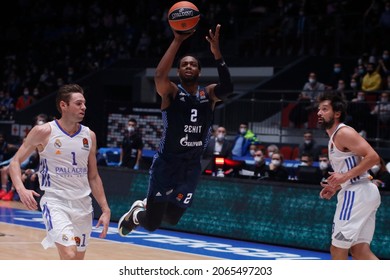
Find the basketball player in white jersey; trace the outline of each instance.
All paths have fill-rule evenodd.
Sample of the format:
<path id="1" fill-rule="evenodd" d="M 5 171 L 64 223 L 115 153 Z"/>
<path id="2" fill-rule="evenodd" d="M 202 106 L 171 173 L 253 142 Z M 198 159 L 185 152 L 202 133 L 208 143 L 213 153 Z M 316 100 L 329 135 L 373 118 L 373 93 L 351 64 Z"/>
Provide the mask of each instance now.
<path id="1" fill-rule="evenodd" d="M 107 202 L 102 182 L 98 172 L 96 160 L 96 134 L 87 127 L 80 124 L 84 117 L 86 108 L 83 89 L 79 85 L 69 84 L 61 87 L 58 92 L 56 100 L 56 106 L 61 115 L 60 119 L 35 127 L 30 131 L 25 140 L 15 155 L 10 165 L 10 175 L 22 202 L 29 210 L 37 210 L 38 206 L 34 196 L 40 196 L 35 191 L 26 189 L 21 179 L 20 163 L 37 148 L 40 156 L 39 179 L 40 187 L 44 194 L 40 200 L 40 204 L 47 234 L 41 245 L 45 248 L 57 246 L 60 259 L 84 259 L 86 250 L 92 229 L 93 214 L 91 192 L 101 208 L 102 213 L 96 226 L 104 225 L 100 237 L 105 239 L 110 221 L 110 209 Z"/>
<path id="2" fill-rule="evenodd" d="M 337 191 L 337 205 L 334 217 L 333 225 L 332 242 L 330 250 L 333 259 L 348 259 L 349 252 L 353 259 L 364 260 L 373 260 L 378 259 L 370 249 L 370 243 L 374 235 L 376 214 L 378 208 L 380 204 L 380 194 L 376 185 L 372 183 L 367 172 L 371 167 L 379 162 L 379 156 L 366 140 L 358 134 L 356 130 L 351 127 L 344 124 L 346 113 L 346 103 L 344 99 L 336 93 L 329 92 L 323 94 L 319 97 L 318 118 L 318 122 L 326 131 L 330 138 L 328 146 L 329 158 L 334 172 L 330 172 L 330 176 L 327 179 L 327 183 L 321 183 L 322 189 L 320 196 L 325 199 L 330 199 Z"/>

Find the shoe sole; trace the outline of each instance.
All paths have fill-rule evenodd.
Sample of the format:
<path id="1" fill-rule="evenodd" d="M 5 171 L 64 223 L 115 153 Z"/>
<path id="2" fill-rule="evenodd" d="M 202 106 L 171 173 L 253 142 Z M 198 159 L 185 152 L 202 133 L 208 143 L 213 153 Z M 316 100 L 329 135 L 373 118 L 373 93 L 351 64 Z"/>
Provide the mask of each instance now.
<path id="1" fill-rule="evenodd" d="M 134 211 L 138 208 L 144 208 L 138 204 L 141 202 L 142 204 L 142 201 L 135 201 L 128 212 L 123 215 L 122 216 L 119 220 L 118 225 L 118 232 L 120 236 L 124 237 L 128 235 L 136 226 L 131 229 L 127 234 L 123 234 L 121 225 L 124 220 L 125 220 L 127 216 L 131 216 Z"/>

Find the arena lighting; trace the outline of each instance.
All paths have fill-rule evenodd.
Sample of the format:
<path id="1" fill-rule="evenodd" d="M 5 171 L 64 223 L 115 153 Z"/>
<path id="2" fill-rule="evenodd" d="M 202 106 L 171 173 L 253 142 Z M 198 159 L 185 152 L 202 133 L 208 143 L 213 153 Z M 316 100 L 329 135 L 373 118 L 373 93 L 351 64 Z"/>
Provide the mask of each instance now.
<path id="1" fill-rule="evenodd" d="M 223 166 L 225 162 L 225 158 L 221 157 L 215 157 L 215 165 L 218 167 L 223 167 Z"/>

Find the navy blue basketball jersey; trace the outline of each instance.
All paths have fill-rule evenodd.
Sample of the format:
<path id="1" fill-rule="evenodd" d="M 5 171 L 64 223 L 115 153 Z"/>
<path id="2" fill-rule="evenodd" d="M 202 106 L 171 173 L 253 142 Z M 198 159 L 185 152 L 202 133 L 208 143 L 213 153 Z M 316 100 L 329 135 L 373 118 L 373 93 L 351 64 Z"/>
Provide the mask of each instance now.
<path id="1" fill-rule="evenodd" d="M 159 155 L 168 155 L 192 158 L 195 156 L 200 156 L 207 145 L 211 130 L 211 126 L 213 121 L 213 114 L 212 101 L 209 96 L 204 87 L 199 87 L 195 95 L 190 94 L 179 84 L 178 86 L 179 90 L 174 99 L 171 100 L 170 106 L 162 111 L 163 128 L 164 128 L 162 137 L 160 141 L 159 150 Z"/>

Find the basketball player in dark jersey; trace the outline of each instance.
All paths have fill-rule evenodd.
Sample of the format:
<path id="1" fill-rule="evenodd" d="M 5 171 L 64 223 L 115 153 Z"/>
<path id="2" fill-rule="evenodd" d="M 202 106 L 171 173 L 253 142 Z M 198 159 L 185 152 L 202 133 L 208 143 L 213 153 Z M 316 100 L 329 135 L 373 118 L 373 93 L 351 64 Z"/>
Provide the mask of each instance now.
<path id="1" fill-rule="evenodd" d="M 214 108 L 217 102 L 222 100 L 229 94 L 233 92 L 233 86 L 228 69 L 223 59 L 219 46 L 220 25 L 216 25 L 215 33 L 211 29 L 206 39 L 210 44 L 210 49 L 216 61 L 219 77 L 219 83 L 205 86 L 200 86 L 198 82 L 201 66 L 197 58 L 189 55 L 180 58 L 178 66 L 178 76 L 181 81 L 178 85 L 169 80 L 169 74 L 176 55 L 183 41 L 194 33 L 180 34 L 174 31 L 174 38 L 166 52 L 157 66 L 154 79 L 157 92 L 161 97 L 161 106 L 164 129 L 158 150 L 154 157 L 150 170 L 150 175 L 147 199 L 135 201 L 128 212 L 119 219 L 118 230 L 120 235 L 124 236 L 128 234 L 139 225 L 152 232 L 161 226 L 162 221 L 172 225 L 177 224 L 187 208 L 191 205 L 201 172 L 201 157 L 210 136 Z"/>

